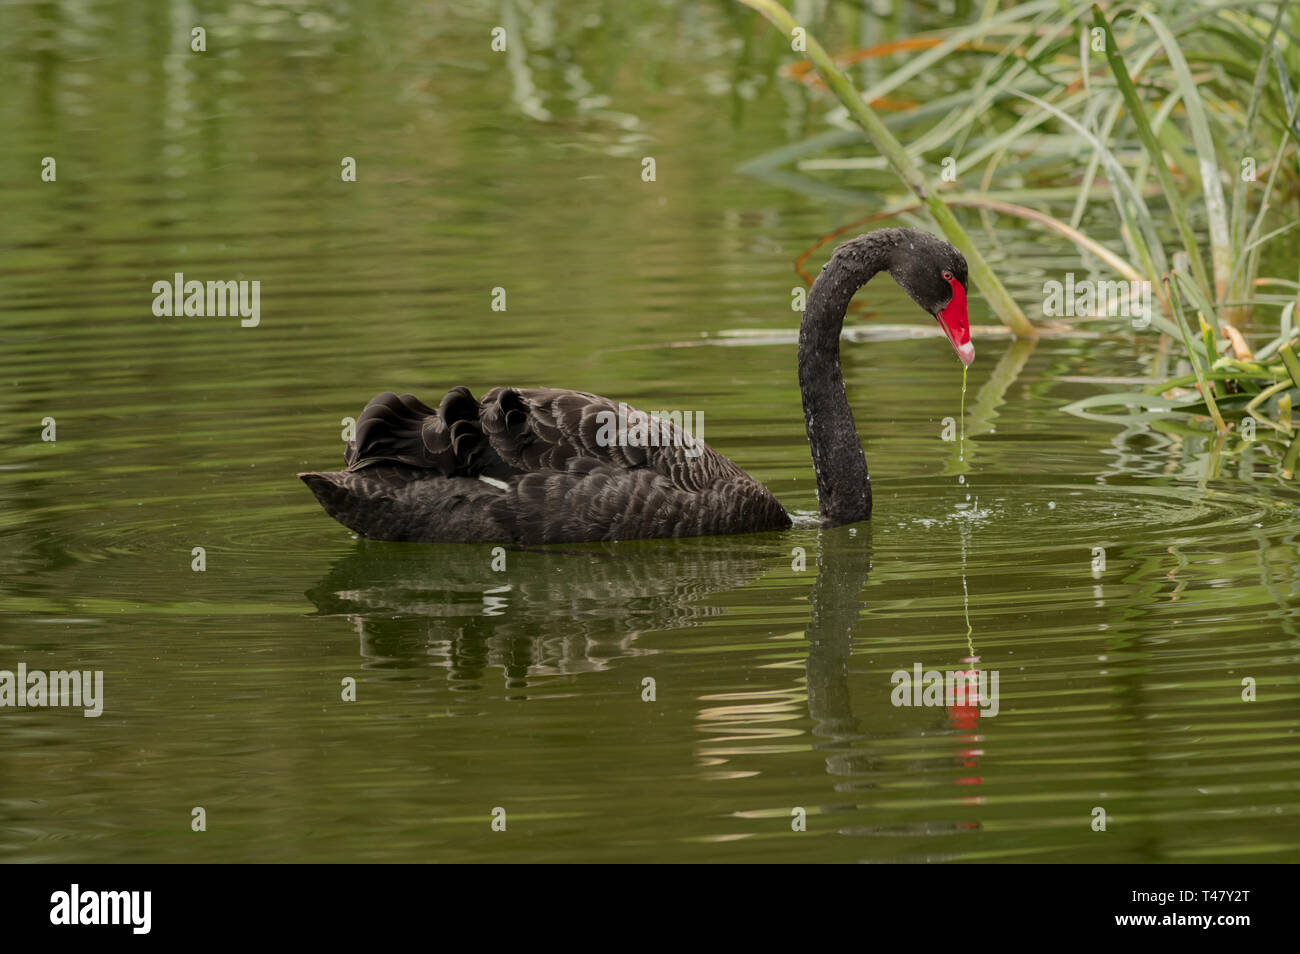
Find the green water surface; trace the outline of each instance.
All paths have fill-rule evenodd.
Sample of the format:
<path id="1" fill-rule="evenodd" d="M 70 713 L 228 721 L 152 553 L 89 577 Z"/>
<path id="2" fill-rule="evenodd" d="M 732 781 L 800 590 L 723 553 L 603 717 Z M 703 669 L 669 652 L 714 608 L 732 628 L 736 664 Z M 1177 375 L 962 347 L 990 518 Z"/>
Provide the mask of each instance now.
<path id="1" fill-rule="evenodd" d="M 873 475 L 876 515 L 867 525 L 741 537 L 508 551 L 500 571 L 489 547 L 361 542 L 323 513 L 294 473 L 341 465 L 343 420 L 384 389 L 438 399 L 450 386 L 562 386 L 704 415 L 706 438 L 805 515 L 817 509 L 795 373 L 794 258 L 821 235 L 870 211 L 736 168 L 813 130 L 825 103 L 775 76 L 783 56 L 756 17 L 732 3 L 567 2 L 530 4 L 260 3 L 227 4 L 21 3 L 0 7 L 0 438 L 0 667 L 102 670 L 105 711 L 0 708 L 0 858 L 10 861 L 1293 861 L 1297 847 L 1300 495 L 1268 452 L 1220 459 L 1207 439 L 1063 414 L 1063 405 L 1149 371 L 1154 338 L 1128 333 L 1046 338 L 1031 346 L 976 329 L 962 454 L 943 434 L 960 409 L 961 366 L 934 326 L 884 277 L 861 294 L 852 327 L 914 326 L 918 334 L 844 344 L 845 378 Z M 261 319 L 155 317 L 152 284 L 174 276 L 261 282 Z M 981 231 L 976 236 L 1031 315 L 1044 279 L 1076 266 L 1072 251 L 1028 230 Z M 925 669 L 998 671 L 1000 711 L 892 705 L 892 672 Z M 982 297 L 972 295 L 973 324 L 996 325 Z M 190 51 L 192 25 L 207 29 L 207 53 Z M 505 25 L 510 51 L 492 51 L 490 30 Z M 57 159 L 57 181 L 40 181 L 44 156 Z M 356 159 L 357 182 L 341 181 L 343 158 Z"/>

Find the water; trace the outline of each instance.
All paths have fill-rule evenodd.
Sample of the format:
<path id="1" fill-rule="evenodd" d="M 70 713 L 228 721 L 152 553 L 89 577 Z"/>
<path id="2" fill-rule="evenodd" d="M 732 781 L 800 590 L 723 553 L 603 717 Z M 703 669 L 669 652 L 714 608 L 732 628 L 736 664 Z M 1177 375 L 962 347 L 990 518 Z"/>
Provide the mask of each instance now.
<path id="1" fill-rule="evenodd" d="M 1149 423 L 1129 427 L 1062 414 L 1060 406 L 1109 386 L 1088 379 L 1149 376 L 1152 341 L 1129 335 L 1016 344 L 979 330 L 967 412 L 952 348 L 892 283 L 873 282 L 851 324 L 914 324 L 924 336 L 845 343 L 845 376 L 873 475 L 876 518 L 858 527 L 717 539 L 508 551 L 498 572 L 491 548 L 365 543 L 328 519 L 293 474 L 341 462 L 343 419 L 385 388 L 436 397 L 452 385 L 556 385 L 603 393 L 641 407 L 703 411 L 707 437 L 803 514 L 817 509 L 794 368 L 791 262 L 808 244 L 861 211 L 736 173 L 736 166 L 811 126 L 801 94 L 766 80 L 783 54 L 747 47 L 751 15 L 724 7 L 587 3 L 572 8 L 473 6 L 464 15 L 336 5 L 311 13 L 267 3 L 208 18 L 209 53 L 188 52 L 188 13 L 119 31 L 121 3 L 91 4 L 76 18 L 39 3 L 7 8 L 1 42 L 4 237 L 0 366 L 0 668 L 103 669 L 104 715 L 60 709 L 0 709 L 0 857 L 12 861 L 531 861 L 535 860 L 1098 861 L 1286 860 L 1296 856 L 1299 496 L 1267 449 L 1218 458 L 1212 442 Z M 180 271 L 197 280 L 260 280 L 262 320 L 154 317 L 151 285 Z M 923 669 L 999 672 L 1000 712 L 891 705 L 892 673 Z M 1035 233 L 1002 230 L 989 256 L 1028 307 L 1065 259 Z M 489 51 L 489 30 L 508 15 L 524 40 L 508 59 Z M 943 441 L 944 418 L 958 417 L 965 442 Z M 44 155 L 57 158 L 57 183 L 38 180 Z M 340 182 L 342 157 L 357 159 L 358 182 Z M 43 418 L 56 419 L 57 442 L 41 441 Z M 641 180 L 644 156 L 656 158 L 656 182 Z M 973 324 L 996 323 L 976 296 Z M 191 831 L 193 808 L 206 810 L 207 831 Z"/>

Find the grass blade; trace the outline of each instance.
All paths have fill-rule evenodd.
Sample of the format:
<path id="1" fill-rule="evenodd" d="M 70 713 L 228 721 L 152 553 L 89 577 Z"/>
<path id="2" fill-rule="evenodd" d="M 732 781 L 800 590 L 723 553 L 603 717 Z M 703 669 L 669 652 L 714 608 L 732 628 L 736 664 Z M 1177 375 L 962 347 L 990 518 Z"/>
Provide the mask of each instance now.
<path id="1" fill-rule="evenodd" d="M 1118 49 L 1110 24 L 1099 7 L 1093 5 L 1094 22 L 1104 33 L 1107 60 L 1160 183 L 1184 246 L 1189 257 L 1193 276 L 1202 287 L 1207 298 L 1214 298 L 1210 280 L 1201 257 L 1195 235 L 1190 225 L 1182 198 L 1170 172 L 1161 146 L 1152 128 L 1146 112 Z"/>

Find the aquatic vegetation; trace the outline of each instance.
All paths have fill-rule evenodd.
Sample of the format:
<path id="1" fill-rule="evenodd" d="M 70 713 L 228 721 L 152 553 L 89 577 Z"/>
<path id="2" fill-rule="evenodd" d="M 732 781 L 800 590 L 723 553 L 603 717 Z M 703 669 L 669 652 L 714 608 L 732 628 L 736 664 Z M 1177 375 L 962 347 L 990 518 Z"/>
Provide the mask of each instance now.
<path id="1" fill-rule="evenodd" d="M 953 216 L 909 151 L 896 139 L 862 96 L 856 92 L 847 76 L 838 68 L 814 36 L 804 38 L 810 57 L 821 75 L 879 151 L 887 158 L 891 166 L 922 203 L 946 236 L 966 258 L 971 278 L 985 294 L 998 317 L 1020 337 L 1035 337 L 1033 327 L 985 261 L 977 246 Z M 803 30 L 776 0 L 741 0 L 762 13 L 789 36 Z"/>
<path id="2" fill-rule="evenodd" d="M 1155 305 L 1138 319 L 1113 307 L 1089 307 L 1070 319 L 1149 342 L 1150 375 L 1137 390 L 1078 401 L 1069 410 L 1093 414 L 1106 407 L 1120 417 L 1179 415 L 1191 425 L 1238 432 L 1244 441 L 1290 439 L 1295 433 L 1289 410 L 1300 396 L 1295 319 L 1297 292 L 1294 227 L 1300 223 L 1300 163 L 1296 160 L 1297 100 L 1291 77 L 1300 67 L 1300 7 L 1239 3 L 1068 4 L 1043 1 L 1000 9 L 988 4 L 973 23 L 829 55 L 809 34 L 806 60 L 784 73 L 818 97 L 814 71 L 847 111 L 826 117 L 836 127 L 748 162 L 745 170 L 766 177 L 793 163 L 800 175 L 780 174 L 795 189 L 856 177 L 890 168 L 906 189 L 858 195 L 878 210 L 842 227 L 845 232 L 867 223 L 925 210 L 960 248 L 970 237 L 953 218 L 951 209 L 975 209 L 993 246 L 993 221 L 1003 216 L 1021 219 L 1075 245 L 1082 270 L 1141 284 Z M 1001 319 L 1021 334 L 990 269 L 977 275 L 974 259 L 971 273 Z M 1109 205 L 1120 230 L 1118 243 L 1089 236 L 1086 225 Z M 797 25 L 776 0 L 743 0 L 787 32 Z M 842 154 L 861 139 L 845 127 L 846 116 L 863 128 L 879 155 Z M 855 89 L 843 67 L 874 64 L 864 91 Z M 938 168 L 937 186 L 924 173 Z M 1050 315 L 1045 285 L 1043 315 Z"/>

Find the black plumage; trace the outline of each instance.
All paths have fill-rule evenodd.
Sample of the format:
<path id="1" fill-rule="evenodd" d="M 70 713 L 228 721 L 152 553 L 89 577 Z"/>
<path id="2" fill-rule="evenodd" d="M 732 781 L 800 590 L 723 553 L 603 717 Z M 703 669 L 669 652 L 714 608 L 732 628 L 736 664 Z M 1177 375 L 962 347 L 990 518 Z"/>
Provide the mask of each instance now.
<path id="1" fill-rule="evenodd" d="M 599 412 L 619 415 L 617 403 L 587 393 L 553 389 L 496 388 L 477 402 L 465 387 L 448 392 L 436 411 L 410 395 L 382 394 L 372 400 L 357 421 L 356 440 L 348 446 L 346 471 L 301 474 L 330 515 L 363 536 L 382 539 L 460 542 L 569 542 L 658 537 L 686 537 L 780 529 L 790 526 L 790 518 L 769 490 L 700 440 L 689 446 L 671 422 L 663 423 L 670 436 L 666 447 L 601 443 Z M 643 413 L 624 406 L 624 419 Z"/>
<path id="2" fill-rule="evenodd" d="M 697 536 L 779 530 L 792 525 L 789 516 L 770 491 L 731 461 L 668 420 L 653 426 L 654 438 L 635 438 L 635 424 L 645 413 L 591 393 L 546 388 L 495 388 L 477 401 L 466 387 L 448 390 L 436 410 L 411 395 L 382 394 L 370 401 L 357 421 L 355 441 L 348 443 L 344 471 L 300 473 L 329 515 L 366 538 L 434 542 L 547 543 Z M 855 522 L 871 515 L 870 480 L 845 393 L 839 360 L 839 336 L 849 299 L 876 272 L 887 269 L 918 304 L 937 317 L 955 295 L 952 281 L 966 282 L 966 262 L 953 247 L 921 231 L 889 229 L 869 233 L 839 247 L 810 290 L 799 339 L 799 376 L 822 513 L 828 525 Z M 609 421 L 628 421 L 618 440 L 610 440 Z M 960 319 L 966 322 L 963 293 Z"/>

